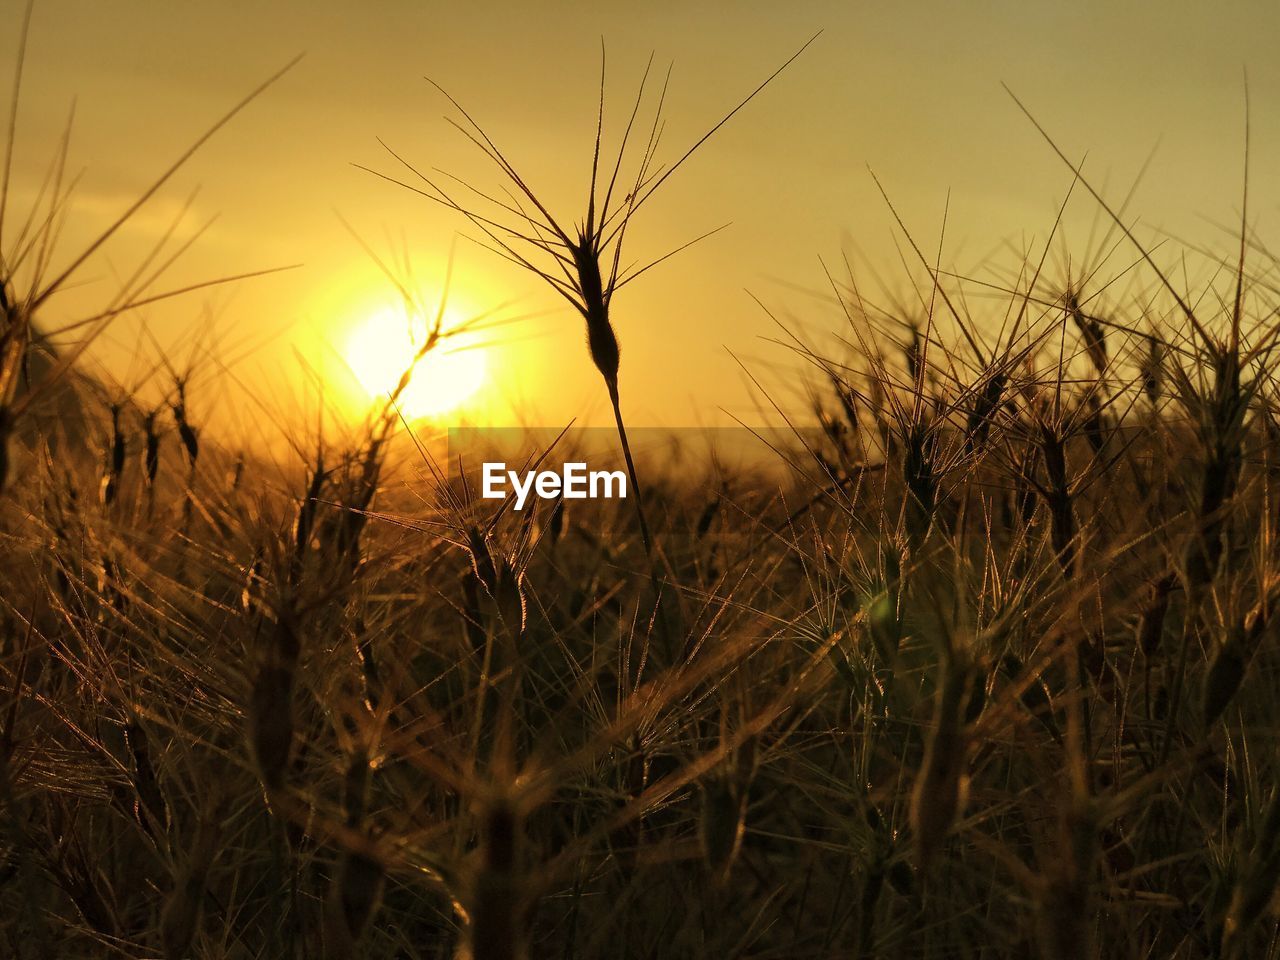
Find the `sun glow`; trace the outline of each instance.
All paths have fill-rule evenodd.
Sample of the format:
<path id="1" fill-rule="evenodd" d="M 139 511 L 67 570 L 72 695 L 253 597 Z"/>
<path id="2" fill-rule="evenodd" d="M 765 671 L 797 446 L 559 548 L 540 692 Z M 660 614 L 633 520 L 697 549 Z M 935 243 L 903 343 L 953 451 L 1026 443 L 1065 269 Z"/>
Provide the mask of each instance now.
<path id="1" fill-rule="evenodd" d="M 399 397 L 398 408 L 409 419 L 437 417 L 456 410 L 473 398 L 485 380 L 486 368 L 485 350 L 466 333 L 450 334 L 446 316 L 445 335 L 414 366 L 409 383 Z M 420 318 L 408 319 L 402 310 L 385 309 L 371 314 L 349 334 L 343 355 L 355 378 L 372 399 L 385 399 L 394 391 L 426 338 L 426 325 Z"/>

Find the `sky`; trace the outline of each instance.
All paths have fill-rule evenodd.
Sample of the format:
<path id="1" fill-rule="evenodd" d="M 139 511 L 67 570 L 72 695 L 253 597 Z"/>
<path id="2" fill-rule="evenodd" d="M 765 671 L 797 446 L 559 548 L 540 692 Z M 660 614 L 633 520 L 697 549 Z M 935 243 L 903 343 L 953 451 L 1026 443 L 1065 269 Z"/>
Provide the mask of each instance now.
<path id="1" fill-rule="evenodd" d="M 153 390 L 164 378 L 140 353 L 163 347 L 179 369 L 193 356 L 207 378 L 191 400 L 196 416 L 262 434 L 318 401 L 351 415 L 365 408 L 370 388 L 350 366 L 395 367 L 406 348 L 387 321 L 396 293 L 354 235 L 387 260 L 407 254 L 423 298 L 433 301 L 455 250 L 449 321 L 490 317 L 455 355 L 481 354 L 446 374 L 477 393 L 448 417 L 555 424 L 608 417 L 607 394 L 588 357 L 581 320 L 545 284 L 466 239 L 478 235 L 460 216 L 360 168 L 401 175 L 385 144 L 417 166 L 442 168 L 488 191 L 501 176 L 444 118 L 458 115 L 425 77 L 440 83 L 479 120 L 559 218 L 577 220 L 586 196 L 603 40 L 607 53 L 605 141 L 615 143 L 648 56 L 672 69 L 661 160 L 672 161 L 819 29 L 819 40 L 688 161 L 639 214 L 627 244 L 636 257 L 653 258 L 716 227 L 725 227 L 619 292 L 612 313 L 622 348 L 621 386 L 628 420 L 638 425 L 696 426 L 761 415 L 753 376 L 775 397 L 796 396 L 803 368 L 770 313 L 836 356 L 841 317 L 824 294 L 823 266 L 848 253 L 894 297 L 912 290 L 873 171 L 920 246 L 936 254 L 946 209 L 943 263 L 969 275 L 1017 265 L 1009 250 L 1044 238 L 1072 177 L 1001 87 L 1006 83 L 1107 194 L 1118 199 L 1151 158 L 1131 207 L 1145 230 L 1226 249 L 1229 239 L 1217 225 L 1239 217 L 1247 72 L 1252 122 L 1251 216 L 1265 237 L 1279 212 L 1280 7 L 1272 3 L 949 2 L 625 3 L 256 2 L 37 0 L 18 115 L 9 220 L 30 205 L 75 103 L 69 168 L 82 172 L 59 239 L 64 258 L 77 251 L 234 102 L 301 52 L 304 59 L 203 148 L 38 318 L 49 329 L 93 311 L 192 199 L 176 238 L 217 217 L 156 289 L 290 264 L 296 269 L 173 300 L 121 320 L 95 346 L 93 363 L 127 389 Z M 1096 210 L 1076 201 L 1066 235 L 1082 246 Z M 7 29 L 0 44 L 0 79 L 13 76 L 17 34 Z M 18 23 L 24 3 L 4 0 L 4 23 Z"/>

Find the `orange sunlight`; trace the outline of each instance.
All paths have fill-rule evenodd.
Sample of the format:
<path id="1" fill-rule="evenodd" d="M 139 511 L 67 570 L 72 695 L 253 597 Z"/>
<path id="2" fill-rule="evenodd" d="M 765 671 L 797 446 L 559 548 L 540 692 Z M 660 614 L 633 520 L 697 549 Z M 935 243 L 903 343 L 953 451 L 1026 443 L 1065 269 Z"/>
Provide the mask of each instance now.
<path id="1" fill-rule="evenodd" d="M 445 334 L 414 368 L 410 382 L 401 395 L 397 406 L 407 419 L 433 418 L 453 412 L 473 401 L 486 379 L 486 352 L 475 337 L 466 333 L 451 333 L 446 312 Z M 372 312 L 352 329 L 343 345 L 342 356 L 370 400 L 384 399 L 393 392 L 424 340 L 427 328 L 421 318 L 407 318 L 402 310 L 382 308 Z"/>

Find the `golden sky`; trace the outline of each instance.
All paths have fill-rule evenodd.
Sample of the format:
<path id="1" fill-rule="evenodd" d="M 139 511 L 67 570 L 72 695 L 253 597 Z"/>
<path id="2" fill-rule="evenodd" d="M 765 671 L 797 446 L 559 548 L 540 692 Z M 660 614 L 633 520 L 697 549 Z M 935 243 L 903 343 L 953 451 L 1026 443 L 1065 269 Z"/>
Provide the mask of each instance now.
<path id="1" fill-rule="evenodd" d="M 602 36 L 608 49 L 606 140 L 620 129 L 646 57 L 673 64 L 663 158 L 673 159 L 819 28 L 823 36 L 690 161 L 641 212 L 629 243 L 635 256 L 657 255 L 718 225 L 731 224 L 617 295 L 612 312 L 622 345 L 623 405 L 635 425 L 723 423 L 722 408 L 751 420 L 755 406 L 733 352 L 785 395 L 794 358 L 768 340 L 779 332 L 748 292 L 805 325 L 817 342 L 839 323 L 833 308 L 795 288 L 822 288 L 822 265 L 857 247 L 890 284 L 909 290 L 893 241 L 893 220 L 866 170 L 873 168 L 923 247 L 933 251 L 950 191 L 945 262 L 976 274 L 998 243 L 1044 237 L 1071 177 L 1000 87 L 1007 82 L 1094 178 L 1118 197 L 1157 147 L 1133 205 L 1145 228 L 1226 248 L 1226 236 L 1213 225 L 1239 216 L 1244 76 L 1248 70 L 1253 126 L 1251 210 L 1265 236 L 1278 211 L 1280 139 L 1280 7 L 1273 3 L 763 3 L 113 2 L 38 0 L 21 100 L 10 216 L 26 212 L 75 100 L 71 167 L 84 171 L 61 240 L 67 254 L 109 221 L 211 122 L 246 92 L 301 51 L 303 62 L 206 146 L 47 310 L 46 327 L 102 301 L 198 186 L 187 224 L 219 219 L 167 277 L 170 285 L 298 262 L 300 269 L 150 309 L 144 319 L 180 359 L 194 342 L 215 344 L 238 378 L 192 400 L 197 413 L 257 424 L 260 407 L 284 410 L 311 394 L 297 356 L 332 372 L 356 330 L 394 297 L 339 217 L 384 255 L 409 250 L 418 282 L 432 296 L 455 234 L 475 234 L 460 217 L 354 166 L 397 172 L 378 137 L 422 167 L 439 166 L 491 189 L 498 174 L 443 118 L 454 113 L 423 75 L 440 82 L 479 119 L 557 214 L 574 221 L 586 192 Z M 510 419 L 509 404 L 543 424 L 609 412 L 605 392 L 587 357 L 581 320 L 538 281 L 464 241 L 458 244 L 453 309 L 459 318 L 510 302 L 500 315 L 517 320 L 486 335 L 488 415 Z M 125 362 L 138 344 L 136 322 L 115 326 L 97 353 L 115 376 L 127 381 L 146 372 Z M 12 76 L 17 37 L 8 29 L 0 46 L 0 77 Z M 1079 201 L 1071 235 L 1082 242 L 1093 210 Z M 4 23 L 17 23 L 23 3 L 4 0 Z"/>

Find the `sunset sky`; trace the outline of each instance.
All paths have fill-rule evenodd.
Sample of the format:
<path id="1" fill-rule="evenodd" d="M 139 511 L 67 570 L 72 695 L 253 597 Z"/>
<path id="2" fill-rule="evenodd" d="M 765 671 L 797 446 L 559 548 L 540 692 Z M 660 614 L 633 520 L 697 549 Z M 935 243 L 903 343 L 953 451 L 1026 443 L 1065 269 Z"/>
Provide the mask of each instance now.
<path id="1" fill-rule="evenodd" d="M 873 168 L 919 241 L 933 251 L 950 190 L 945 263 L 974 274 L 1003 239 L 1019 246 L 1046 233 L 1071 176 L 999 86 L 1007 82 L 1096 180 L 1118 197 L 1159 145 L 1132 208 L 1146 228 L 1226 249 L 1228 239 L 1216 226 L 1239 216 L 1246 69 L 1253 103 L 1251 212 L 1264 238 L 1274 229 L 1280 198 L 1280 7 L 1272 3 L 605 3 L 97 2 L 93 0 L 38 0 L 33 20 L 19 117 L 10 217 L 26 214 L 75 100 L 71 168 L 84 171 L 61 240 L 67 256 L 110 220 L 223 111 L 299 52 L 303 62 L 209 143 L 78 278 L 82 285 L 49 304 L 43 324 L 52 327 L 101 303 L 198 185 L 188 229 L 216 215 L 218 221 L 166 278 L 169 286 L 297 262 L 301 268 L 153 308 L 145 316 L 157 339 L 182 359 L 210 312 L 218 319 L 212 340 L 237 376 L 192 404 L 242 427 L 309 394 L 301 357 L 333 379 L 333 401 L 351 410 L 360 389 L 336 372 L 395 296 L 341 220 L 390 258 L 407 247 L 425 297 L 433 297 L 454 235 L 475 235 L 461 217 L 355 167 L 399 173 L 378 138 L 421 167 L 441 167 L 491 190 L 498 174 L 444 119 L 453 109 L 422 77 L 433 77 L 470 110 L 563 220 L 579 218 L 588 178 L 602 36 L 607 46 L 606 143 L 615 143 L 646 59 L 673 64 L 662 159 L 672 160 L 820 28 L 819 40 L 692 159 L 640 213 L 630 245 L 636 257 L 654 257 L 723 223 L 729 227 L 648 274 L 615 299 L 625 407 L 635 424 L 694 425 L 755 416 L 751 393 L 730 350 L 783 396 L 795 358 L 767 340 L 779 332 L 748 292 L 804 326 L 818 345 L 839 323 L 834 307 L 804 293 L 824 286 L 821 264 L 857 248 L 890 285 L 910 289 L 893 242 L 893 220 L 867 172 Z M 471 243 L 459 242 L 452 312 L 459 319 L 508 303 L 496 317 L 510 319 L 477 342 L 484 362 L 452 375 L 479 380 L 473 405 L 491 417 L 557 423 L 579 415 L 608 416 L 605 392 L 587 356 L 581 321 L 541 283 Z M 96 355 L 125 383 L 145 372 L 124 363 L 138 342 L 137 323 L 126 319 L 110 332 Z M 13 75 L 17 31 L 6 28 L 0 48 L 3 84 Z M 1081 198 L 1071 234 L 1082 241 L 1094 211 Z M 17 24 L 23 3 L 4 0 L 4 23 Z"/>

